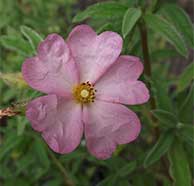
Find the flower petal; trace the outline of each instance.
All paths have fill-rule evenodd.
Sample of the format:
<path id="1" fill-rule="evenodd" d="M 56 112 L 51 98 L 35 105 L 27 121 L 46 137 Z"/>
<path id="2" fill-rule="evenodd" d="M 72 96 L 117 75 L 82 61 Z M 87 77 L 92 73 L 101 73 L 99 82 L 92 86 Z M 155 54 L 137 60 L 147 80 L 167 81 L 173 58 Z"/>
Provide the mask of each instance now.
<path id="1" fill-rule="evenodd" d="M 84 108 L 83 114 L 84 114 L 83 118 L 85 126 L 85 133 L 87 145 L 90 152 L 96 157 L 101 159 L 105 159 L 109 158 L 115 149 L 117 144 L 123 144 L 128 143 L 136 139 L 140 131 L 141 125 L 140 127 L 140 122 L 136 114 L 123 105 L 111 103 L 100 101 L 96 101 L 89 106 Z"/>
<path id="2" fill-rule="evenodd" d="M 71 33 L 70 34 L 67 41 L 68 45 L 70 48 L 75 61 L 79 66 L 80 72 L 81 82 L 91 81 L 89 82 L 93 83 L 109 68 L 111 64 L 113 64 L 118 57 L 122 49 L 122 39 L 117 33 L 106 31 L 108 32 L 104 32 L 98 36 L 97 35 L 93 30 L 92 28 L 86 25 L 82 25 L 75 27 Z"/>
<path id="3" fill-rule="evenodd" d="M 137 80 L 143 70 L 143 66 L 139 59 L 139 58 L 134 57 L 130 56 L 120 56 L 113 66 L 96 82 L 95 87 L 97 91 L 96 95 L 97 99 L 107 101 L 118 103 L 128 104 L 132 105 L 137 104 L 141 104 L 147 102 L 149 98 L 149 92 L 143 82 Z"/>
<path id="4" fill-rule="evenodd" d="M 65 43 L 62 37 L 56 34 L 51 34 L 40 44 L 38 50 L 38 54 L 36 57 L 28 58 L 25 62 L 22 67 L 22 71 L 24 78 L 31 87 L 45 93 L 51 94 L 53 93 L 61 96 L 65 95 L 69 95 L 72 90 L 72 85 L 77 84 L 78 82 L 78 74 L 76 65 L 72 58 L 71 58 L 68 46 Z"/>
<path id="5" fill-rule="evenodd" d="M 28 104 L 27 108 L 26 115 L 30 122 L 34 130 L 41 132 L 43 137 L 52 150 L 59 153 L 68 153 L 72 151 L 79 145 L 83 132 L 82 114 L 81 105 L 75 103 L 69 99 L 69 100 L 53 95 L 49 95 L 47 96 L 39 97 Z"/>

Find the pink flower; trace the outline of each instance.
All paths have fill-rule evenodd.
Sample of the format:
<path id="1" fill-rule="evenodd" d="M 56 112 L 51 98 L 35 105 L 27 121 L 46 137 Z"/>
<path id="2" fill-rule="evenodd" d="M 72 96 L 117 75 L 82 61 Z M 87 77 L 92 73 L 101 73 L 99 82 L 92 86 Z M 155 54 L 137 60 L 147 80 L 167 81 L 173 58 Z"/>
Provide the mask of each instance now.
<path id="1" fill-rule="evenodd" d="M 74 28 L 65 43 L 62 37 L 56 34 L 51 34 L 39 45 L 38 49 L 37 56 L 27 59 L 22 67 L 22 71 L 24 78 L 31 87 L 49 95 L 40 97 L 30 102 L 27 107 L 26 115 L 35 130 L 42 133 L 42 136 L 53 151 L 63 154 L 72 152 L 79 144 L 84 132 L 87 146 L 91 154 L 101 159 L 109 158 L 118 144 L 125 144 L 135 140 L 140 132 L 140 122 L 136 114 L 121 104 L 130 104 L 128 105 L 141 104 L 147 102 L 149 98 L 149 93 L 143 82 L 137 80 L 143 70 L 143 66 L 138 57 L 126 56 L 119 56 L 122 49 L 122 38 L 116 33 L 108 31 L 98 35 L 88 25 L 81 25 Z"/>

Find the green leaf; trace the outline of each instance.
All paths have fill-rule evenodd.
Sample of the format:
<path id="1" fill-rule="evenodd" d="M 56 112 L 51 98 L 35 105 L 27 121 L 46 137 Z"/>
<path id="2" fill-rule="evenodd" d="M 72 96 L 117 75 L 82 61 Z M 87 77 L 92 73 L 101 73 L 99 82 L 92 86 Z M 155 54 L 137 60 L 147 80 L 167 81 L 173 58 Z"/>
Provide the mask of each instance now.
<path id="1" fill-rule="evenodd" d="M 45 168 L 46 171 L 49 167 L 50 163 L 47 152 L 45 144 L 42 142 L 42 140 L 37 137 L 36 136 L 34 143 L 34 149 L 37 154 L 38 159 L 41 165 L 42 164 Z"/>
<path id="2" fill-rule="evenodd" d="M 134 169 L 135 171 L 136 165 L 136 161 L 132 161 L 132 162 L 126 164 L 126 161 L 121 158 L 122 157 L 116 156 L 114 157 L 113 157 L 104 162 L 109 169 L 111 173 L 108 175 L 107 176 L 103 181 L 96 185 L 99 186 L 122 186 L 127 185 L 128 182 L 127 182 L 126 178 L 128 178 L 128 176 Z"/>
<path id="3" fill-rule="evenodd" d="M 155 12 L 157 10 L 159 2 L 158 0 L 152 0 L 151 3 L 150 7 L 148 7 L 148 11 L 153 12 Z"/>
<path id="4" fill-rule="evenodd" d="M 156 100 L 157 106 L 157 108 L 171 112 L 173 111 L 172 102 L 169 96 L 168 91 L 168 86 L 169 86 L 167 81 L 165 80 L 167 79 L 164 79 L 160 77 L 159 78 L 160 74 L 156 73 L 158 74 L 153 74 L 153 77 L 151 82 L 152 86 L 152 90 Z"/>
<path id="5" fill-rule="evenodd" d="M 127 9 L 127 7 L 119 3 L 113 2 L 105 2 L 103 3 L 97 3 L 88 7 L 87 9 L 82 12 L 78 13 L 73 19 L 73 23 L 81 22 L 82 21 L 86 19 L 91 17 L 96 18 L 103 18 L 103 19 L 107 18 L 120 17 L 124 15 L 124 13 Z"/>
<path id="6" fill-rule="evenodd" d="M 101 34 L 100 33 L 108 30 L 112 30 L 112 25 L 110 23 L 106 23 L 100 27 L 96 32 L 97 34 Z"/>
<path id="7" fill-rule="evenodd" d="M 165 128 L 169 128 L 176 127 L 176 125 L 178 122 L 178 121 L 175 115 L 174 114 L 164 110 L 158 109 L 154 110 L 152 112 L 155 117 L 161 122 L 161 124 L 165 126 Z"/>
<path id="8" fill-rule="evenodd" d="M 191 82 L 194 78 L 194 62 L 193 62 L 187 66 L 179 77 L 177 82 L 177 86 L 178 92 L 181 92 L 182 91 L 189 86 Z"/>
<path id="9" fill-rule="evenodd" d="M 162 36 L 174 46 L 180 54 L 186 57 L 188 52 L 186 47 L 185 44 L 184 40 L 181 35 L 171 23 L 170 23 L 165 19 L 158 15 L 148 14 L 145 16 L 145 20 L 148 26 L 154 31 L 158 33 Z"/>
<path id="10" fill-rule="evenodd" d="M 138 172 L 132 176 L 131 177 L 133 185 L 131 186 L 157 186 L 155 177 L 154 172 L 153 174 L 149 173 L 148 172 L 150 171 L 144 171 L 140 172 L 142 173 Z M 141 175 L 141 180 L 140 177 L 140 173 Z"/>
<path id="11" fill-rule="evenodd" d="M 14 186 L 12 185 L 17 186 L 29 186 L 29 180 L 27 178 L 21 177 L 22 178 L 16 177 L 18 178 L 14 177 L 14 179 L 9 179 L 5 180 L 4 186 Z"/>
<path id="12" fill-rule="evenodd" d="M 21 137 L 17 137 L 16 134 L 12 133 L 10 133 L 9 136 L 6 137 L 4 142 L 1 146 L 0 151 L 0 161 L 4 158 L 7 153 L 8 153 L 22 141 L 22 138 Z"/>
<path id="13" fill-rule="evenodd" d="M 0 71 L 0 79 L 2 79 L 7 85 L 11 87 L 20 89 L 24 89 L 29 87 L 25 80 L 23 78 L 22 73 L 18 72 L 19 73 L 1 73 Z"/>
<path id="14" fill-rule="evenodd" d="M 26 169 L 30 168 L 30 167 L 34 162 L 34 158 L 33 160 L 32 153 L 31 155 L 28 151 L 25 155 L 26 156 L 22 156 L 22 158 L 19 158 L 16 163 L 16 167 L 17 167 L 15 172 L 14 173 L 14 174 L 16 177 L 23 172 L 25 172 Z"/>
<path id="15" fill-rule="evenodd" d="M 52 179 L 47 181 L 45 185 L 48 186 L 59 186 L 63 184 L 62 182 L 64 181 L 62 181 L 58 178 L 54 178 Z"/>
<path id="16" fill-rule="evenodd" d="M 140 18 L 142 13 L 140 9 L 134 8 L 129 8 L 126 12 L 123 19 L 122 28 L 122 33 L 124 38 L 128 35 L 135 25 Z"/>
<path id="17" fill-rule="evenodd" d="M 127 178 L 123 179 L 120 179 L 116 185 L 114 186 L 129 186 L 129 182 Z"/>
<path id="18" fill-rule="evenodd" d="M 22 135 L 28 122 L 26 118 L 25 120 L 25 118 L 21 116 L 17 116 L 17 134 L 18 136 Z"/>
<path id="19" fill-rule="evenodd" d="M 193 49 L 194 47 L 194 28 L 191 20 L 187 13 L 185 12 L 183 8 L 180 7 L 175 4 L 165 4 L 161 9 L 161 14 L 165 16 L 176 28 L 183 36 L 188 43 Z"/>
<path id="20" fill-rule="evenodd" d="M 29 27 L 25 26 L 21 26 L 20 29 L 22 33 L 28 40 L 31 46 L 35 53 L 36 53 L 36 50 L 38 45 L 43 39 L 38 33 Z"/>
<path id="21" fill-rule="evenodd" d="M 184 141 L 192 148 L 190 149 L 194 149 L 194 127 L 193 125 L 185 124 L 180 128 L 179 135 L 181 136 L 183 140 Z"/>
<path id="22" fill-rule="evenodd" d="M 169 149 L 172 143 L 174 138 L 173 134 L 169 133 L 171 132 L 167 132 L 162 134 L 161 135 L 157 142 L 149 151 L 146 157 L 145 158 L 144 163 L 144 167 L 147 167 L 151 165 L 160 159 Z"/>
<path id="23" fill-rule="evenodd" d="M 0 39 L 0 43 L 6 48 L 17 52 L 24 56 L 27 56 L 32 55 L 32 51 L 31 47 L 28 42 L 23 39 L 19 37 L 11 36 L 1 36 Z"/>
<path id="24" fill-rule="evenodd" d="M 168 178 L 164 176 L 163 178 L 162 176 L 163 182 L 163 186 L 172 186 L 171 180 Z"/>
<path id="25" fill-rule="evenodd" d="M 123 178 L 121 179 L 117 177 L 119 176 L 115 175 L 110 175 L 108 176 L 102 181 L 98 184 L 96 185 L 99 186 L 128 186 L 129 184 L 128 180 L 127 180 Z"/>
<path id="26" fill-rule="evenodd" d="M 168 154 L 168 156 L 170 163 L 170 174 L 172 177 L 174 181 L 174 186 L 191 186 L 191 173 L 189 167 L 189 165 L 185 151 L 182 145 L 179 141 L 176 141 L 172 146 Z"/>
<path id="27" fill-rule="evenodd" d="M 113 175 L 109 175 L 111 176 L 106 177 L 104 180 L 97 184 L 97 186 L 106 186 L 104 185 L 109 186 L 116 186 L 117 178 L 117 176 Z"/>
<path id="28" fill-rule="evenodd" d="M 193 121 L 193 116 L 192 112 L 193 114 L 194 99 L 193 100 L 194 96 L 194 84 L 192 84 L 192 85 L 189 92 L 187 96 L 180 107 L 179 112 L 179 120 L 184 123 L 192 123 Z"/>
<path id="29" fill-rule="evenodd" d="M 136 169 L 137 165 L 137 162 L 135 161 L 133 161 L 131 162 L 119 169 L 118 174 L 116 174 L 120 177 L 126 177 L 132 172 Z"/>
<path id="30" fill-rule="evenodd" d="M 175 50 L 171 49 L 158 49 L 154 51 L 151 53 L 151 60 L 153 61 L 157 61 L 161 62 L 159 61 L 164 61 L 170 58 L 172 58 L 178 56 L 178 54 Z"/>

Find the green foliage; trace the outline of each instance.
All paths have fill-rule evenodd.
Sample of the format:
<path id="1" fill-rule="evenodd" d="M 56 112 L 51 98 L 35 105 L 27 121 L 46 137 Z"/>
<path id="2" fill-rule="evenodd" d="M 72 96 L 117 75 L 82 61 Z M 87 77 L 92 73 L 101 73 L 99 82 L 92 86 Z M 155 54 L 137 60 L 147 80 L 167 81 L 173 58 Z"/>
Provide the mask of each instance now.
<path id="1" fill-rule="evenodd" d="M 181 35 L 171 23 L 170 23 L 165 19 L 158 15 L 148 14 L 145 16 L 145 20 L 148 26 L 154 31 L 158 33 L 170 42 L 177 50 L 181 55 L 186 56 L 187 56 L 187 49 L 184 41 Z"/>
<path id="2" fill-rule="evenodd" d="M 23 137 L 17 137 L 17 135 L 16 134 L 12 132 L 11 134 L 10 132 L 8 136 L 7 134 L 7 137 L 3 144 L 3 145 L 0 150 L 0 163 L 4 157 L 5 158 L 8 153 L 21 142 L 22 138 Z"/>
<path id="3" fill-rule="evenodd" d="M 27 56 L 31 55 L 32 51 L 31 53 L 31 48 L 28 42 L 21 38 L 13 36 L 2 36 L 1 35 L 0 40 L 1 45 L 8 49 L 13 50 L 21 54 L 22 55 Z"/>
<path id="4" fill-rule="evenodd" d="M 0 73 L 0 79 L 2 79 L 5 83 L 11 87 L 12 87 L 20 89 L 24 89 L 29 87 L 28 86 L 26 82 L 24 80 L 21 73 L 19 72 L 17 73 Z"/>
<path id="5" fill-rule="evenodd" d="M 170 163 L 170 173 L 174 181 L 174 186 L 190 186 L 192 185 L 190 168 L 189 167 L 187 156 L 183 147 L 182 144 L 179 143 L 179 141 L 177 141 L 172 145 L 171 150 L 170 150 L 168 155 Z"/>
<path id="6" fill-rule="evenodd" d="M 166 152 L 168 152 L 169 149 L 173 141 L 174 137 L 170 132 L 166 132 L 162 134 L 156 143 L 149 151 L 146 157 L 145 158 L 144 163 L 144 167 L 147 167 L 158 161 Z"/>
<path id="7" fill-rule="evenodd" d="M 36 137 L 33 146 L 34 144 L 33 148 L 34 147 L 36 154 L 37 152 L 37 156 L 39 163 L 41 163 L 44 168 L 44 171 L 47 171 L 49 169 L 50 163 L 47 151 L 47 147 L 45 145 L 42 140 L 37 137 Z"/>
<path id="8" fill-rule="evenodd" d="M 169 89 L 168 91 L 169 86 L 168 82 L 163 78 L 161 77 L 157 77 L 161 75 L 160 74 L 159 75 L 157 71 L 156 74 L 151 82 L 153 91 L 153 95 L 154 95 L 156 100 L 157 108 L 160 109 L 168 111 L 172 112 L 170 111 L 174 110 L 172 108 L 172 102 L 169 96 Z"/>
<path id="9" fill-rule="evenodd" d="M 80 22 L 86 19 L 91 17 L 94 18 L 99 18 L 97 19 L 105 18 L 109 18 L 114 19 L 116 17 L 122 17 L 124 13 L 127 9 L 127 6 L 125 6 L 119 3 L 115 2 L 105 2 L 103 3 L 98 3 L 90 6 L 84 11 L 79 13 L 73 18 L 73 22 L 75 23 Z"/>
<path id="10" fill-rule="evenodd" d="M 155 186 L 159 185 L 170 186 L 191 186 L 193 167 L 194 130 L 193 121 L 194 96 L 193 75 L 194 67 L 191 59 L 182 58 L 187 55 L 194 46 L 193 33 L 193 24 L 190 17 L 182 7 L 174 4 L 169 4 L 169 1 L 123 0 L 102 2 L 94 4 L 94 1 L 74 0 L 57 0 L 53 1 L 41 0 L 24 0 L 20 1 L 6 0 L 0 0 L 0 15 L 1 19 L 0 26 L 0 109 L 12 106 L 17 111 L 22 113 L 16 117 L 4 117 L 0 121 L 0 186 L 59 186 L 68 185 L 66 177 L 72 180 L 75 186 Z M 148 49 L 152 71 L 151 78 L 146 73 L 145 69 L 140 79 L 151 86 L 149 95 L 154 99 L 156 104 L 151 106 L 150 102 L 143 105 L 128 106 L 136 112 L 142 124 L 142 129 L 138 139 L 129 144 L 120 145 L 109 160 L 99 160 L 89 154 L 84 139 L 74 152 L 62 155 L 57 154 L 50 150 L 39 133 L 35 132 L 25 116 L 25 109 L 29 101 L 44 94 L 30 88 L 23 79 L 21 73 L 21 67 L 25 59 L 36 55 L 38 45 L 49 33 L 58 33 L 65 39 L 75 24 L 81 22 L 91 25 L 98 34 L 104 31 L 114 31 L 123 36 L 123 48 L 122 55 L 138 56 L 146 68 L 145 54 L 142 50 L 142 44 L 143 39 L 139 29 L 143 25 L 147 30 Z M 181 61 L 181 69 L 177 70 L 178 66 L 177 59 Z M 170 2 L 177 3 L 174 0 Z"/>
<path id="11" fill-rule="evenodd" d="M 183 141 L 185 141 L 190 147 L 192 152 L 194 148 L 194 126 L 190 124 L 191 125 L 187 124 L 183 124 L 183 125 L 180 129 L 179 133 Z"/>
<path id="12" fill-rule="evenodd" d="M 164 49 L 160 49 L 156 50 L 151 53 L 151 57 L 152 61 L 164 61 L 170 59 L 168 58 L 172 58 L 178 56 L 178 54 L 175 50 L 171 49 L 166 49 L 166 48 Z"/>
<path id="13" fill-rule="evenodd" d="M 16 122 L 17 120 L 18 125 L 17 126 L 17 134 L 18 136 L 23 135 L 24 132 L 27 124 L 28 123 L 27 119 L 24 119 L 23 116 L 18 116 Z"/>
<path id="14" fill-rule="evenodd" d="M 192 22 L 186 12 L 180 7 L 174 4 L 165 4 L 161 9 L 161 14 L 165 16 L 176 28 L 182 35 L 186 41 L 189 45 L 190 47 L 194 48 L 194 28 Z"/>
<path id="15" fill-rule="evenodd" d="M 176 117 L 176 116 L 169 112 L 164 110 L 156 109 L 158 110 L 153 110 L 152 112 L 155 117 L 160 121 L 162 126 L 160 127 L 171 128 L 172 128 L 176 126 L 178 122 L 177 118 Z"/>
<path id="16" fill-rule="evenodd" d="M 179 114 L 179 118 L 181 122 L 186 123 L 192 123 L 193 121 L 193 114 L 191 114 L 193 111 L 194 101 L 193 97 L 194 99 L 194 84 L 193 84 L 190 89 L 189 93 L 188 94 L 183 101 L 181 107 L 180 105 Z"/>
<path id="17" fill-rule="evenodd" d="M 135 161 L 131 161 L 133 162 L 130 162 L 126 165 L 121 168 L 118 172 L 118 176 L 122 178 L 122 177 L 126 177 L 133 171 L 137 168 L 137 162 Z"/>
<path id="18" fill-rule="evenodd" d="M 39 34 L 30 28 L 26 26 L 21 26 L 20 28 L 22 33 L 28 40 L 32 48 L 33 49 L 35 54 L 36 54 L 36 50 L 38 45 L 43 39 Z"/>
<path id="19" fill-rule="evenodd" d="M 100 183 L 96 186 L 101 186 L 105 185 L 110 186 L 114 186 L 116 183 L 117 185 L 116 180 L 117 178 L 113 175 L 110 176 L 105 179 Z"/>
<path id="20" fill-rule="evenodd" d="M 140 9 L 133 8 L 129 8 L 126 12 L 123 19 L 122 28 L 122 33 L 124 38 L 128 35 L 135 25 L 141 16 L 141 14 L 142 14 Z"/>
<path id="21" fill-rule="evenodd" d="M 189 86 L 191 82 L 194 78 L 194 62 L 193 62 L 187 66 L 182 73 L 178 78 L 177 83 L 177 88 L 180 93 L 182 91 Z"/>

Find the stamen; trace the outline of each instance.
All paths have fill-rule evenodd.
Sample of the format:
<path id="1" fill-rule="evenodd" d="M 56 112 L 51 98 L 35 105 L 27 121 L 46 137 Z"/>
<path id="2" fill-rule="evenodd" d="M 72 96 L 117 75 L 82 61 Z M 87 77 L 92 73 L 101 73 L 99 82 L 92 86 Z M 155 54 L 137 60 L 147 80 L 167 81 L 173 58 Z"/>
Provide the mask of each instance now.
<path id="1" fill-rule="evenodd" d="M 73 93 L 74 97 L 77 102 L 82 104 L 85 103 L 89 103 L 94 102 L 95 96 L 95 94 L 96 90 L 95 90 L 93 85 L 88 81 L 85 84 L 85 82 L 75 87 L 74 86 Z"/>

